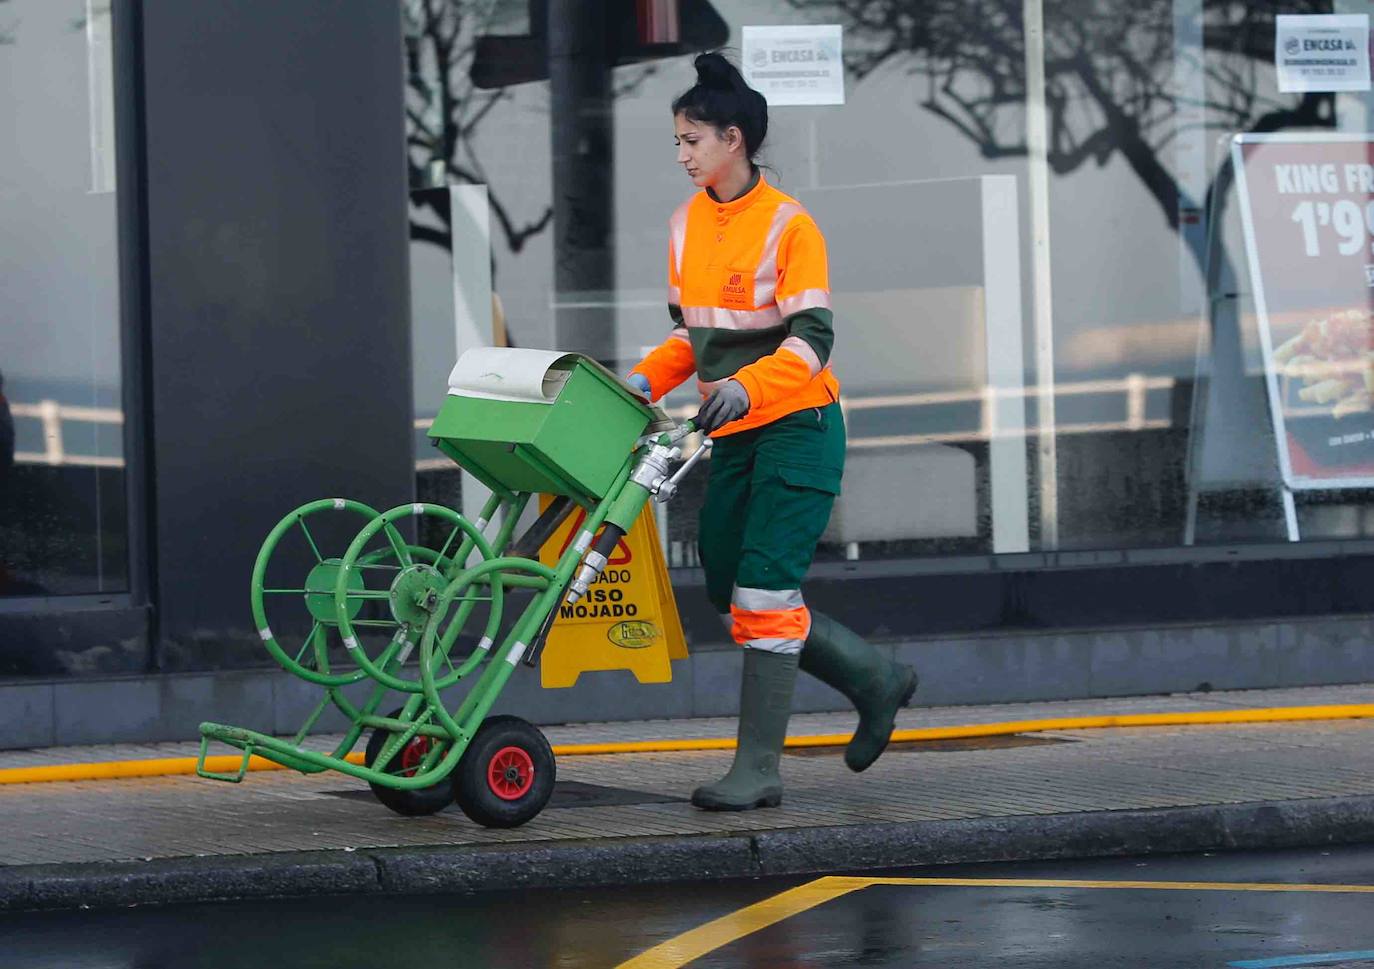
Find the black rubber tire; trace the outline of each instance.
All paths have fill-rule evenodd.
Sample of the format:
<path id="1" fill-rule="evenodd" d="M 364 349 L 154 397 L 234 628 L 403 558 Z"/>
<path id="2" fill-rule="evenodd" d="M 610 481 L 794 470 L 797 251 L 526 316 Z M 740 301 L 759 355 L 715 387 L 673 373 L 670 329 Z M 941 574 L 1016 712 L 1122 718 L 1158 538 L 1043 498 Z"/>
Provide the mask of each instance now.
<path id="1" fill-rule="evenodd" d="M 492 828 L 513 828 L 528 822 L 542 810 L 553 793 L 556 776 L 555 758 L 547 739 L 535 726 L 516 716 L 495 716 L 487 719 L 476 733 L 456 768 L 453 778 L 454 799 L 465 814 L 479 825 Z M 532 778 L 527 790 L 511 801 L 498 796 L 488 778 L 488 770 L 496 756 L 508 748 L 516 748 L 524 753 L 532 769 Z"/>
<path id="2" fill-rule="evenodd" d="M 406 816 L 428 816 L 443 810 L 453 801 L 453 786 L 447 779 L 426 787 L 413 790 L 404 790 L 392 788 L 373 782 L 368 782 L 374 794 L 381 803 L 394 812 Z M 370 767 L 380 754 L 387 739 L 392 736 L 392 732 L 379 727 L 372 732 L 365 750 L 365 764 Z M 398 762 L 401 756 L 399 752 L 388 767 L 387 773 L 403 774 L 404 770 Z M 399 709 L 389 715 L 396 719 L 402 713 Z"/>

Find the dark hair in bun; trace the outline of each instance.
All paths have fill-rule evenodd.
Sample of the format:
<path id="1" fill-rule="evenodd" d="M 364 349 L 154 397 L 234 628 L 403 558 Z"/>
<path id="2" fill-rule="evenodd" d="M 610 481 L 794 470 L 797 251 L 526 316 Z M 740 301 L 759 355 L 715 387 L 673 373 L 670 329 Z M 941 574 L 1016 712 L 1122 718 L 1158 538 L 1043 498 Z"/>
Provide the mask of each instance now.
<path id="1" fill-rule="evenodd" d="M 738 70 L 717 51 L 696 56 L 697 83 L 675 99 L 672 104 L 673 115 L 684 114 L 689 120 L 701 124 L 710 124 L 722 131 L 731 126 L 738 126 L 744 138 L 747 157 L 752 161 L 764 141 L 768 124 L 766 99 L 760 93 L 749 87 Z"/>

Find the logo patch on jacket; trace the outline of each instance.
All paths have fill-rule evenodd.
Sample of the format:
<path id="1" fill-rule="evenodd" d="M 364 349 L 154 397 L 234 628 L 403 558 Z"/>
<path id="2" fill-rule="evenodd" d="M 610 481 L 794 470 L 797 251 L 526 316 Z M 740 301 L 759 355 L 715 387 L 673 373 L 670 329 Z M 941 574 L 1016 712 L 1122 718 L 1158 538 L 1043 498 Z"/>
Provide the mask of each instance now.
<path id="1" fill-rule="evenodd" d="M 729 309 L 741 309 L 745 310 L 753 308 L 754 273 L 750 272 L 744 272 L 729 270 L 720 291 L 720 306 Z"/>

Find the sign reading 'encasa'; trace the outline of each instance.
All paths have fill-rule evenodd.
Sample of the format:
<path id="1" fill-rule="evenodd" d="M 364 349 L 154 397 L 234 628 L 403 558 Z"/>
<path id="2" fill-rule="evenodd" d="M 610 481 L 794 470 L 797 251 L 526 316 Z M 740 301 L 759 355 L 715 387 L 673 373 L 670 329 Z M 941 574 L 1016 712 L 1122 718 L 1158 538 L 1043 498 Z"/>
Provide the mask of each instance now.
<path id="1" fill-rule="evenodd" d="M 842 27 L 833 25 L 814 25 L 744 26 L 742 30 L 743 51 L 741 61 L 742 73 L 747 83 L 764 96 L 770 106 L 791 105 L 838 105 L 844 103 L 844 67 L 842 57 Z"/>
<path id="2" fill-rule="evenodd" d="M 1280 15 L 1276 17 L 1275 52 L 1279 91 L 1290 92 L 1367 91 L 1371 89 L 1369 46 L 1369 18 L 1367 14 L 1352 15 Z"/>

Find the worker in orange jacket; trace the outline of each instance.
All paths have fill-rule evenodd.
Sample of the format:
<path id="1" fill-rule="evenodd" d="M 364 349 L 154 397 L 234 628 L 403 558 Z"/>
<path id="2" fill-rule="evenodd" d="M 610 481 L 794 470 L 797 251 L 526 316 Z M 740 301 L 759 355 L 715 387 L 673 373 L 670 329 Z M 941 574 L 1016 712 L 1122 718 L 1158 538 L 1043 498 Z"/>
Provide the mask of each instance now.
<path id="1" fill-rule="evenodd" d="M 846 444 L 837 380 L 828 364 L 833 337 L 825 241 L 813 219 L 798 202 L 767 183 L 753 161 L 767 130 L 767 103 L 719 53 L 696 57 L 697 83 L 673 102 L 678 161 L 700 190 L 671 217 L 668 269 L 672 334 L 632 370 L 627 380 L 656 400 L 695 374 L 703 402 L 695 423 L 715 440 L 698 537 L 709 597 L 744 650 L 738 745 L 733 765 L 722 781 L 696 789 L 691 803 L 709 810 L 742 810 L 780 804 L 782 789 L 778 768 L 798 667 L 847 695 L 861 716 L 844 756 L 853 771 L 866 770 L 887 746 L 897 710 L 909 702 L 918 684 L 914 669 L 893 662 L 856 634 L 806 606 L 800 587 L 840 489 Z"/>

